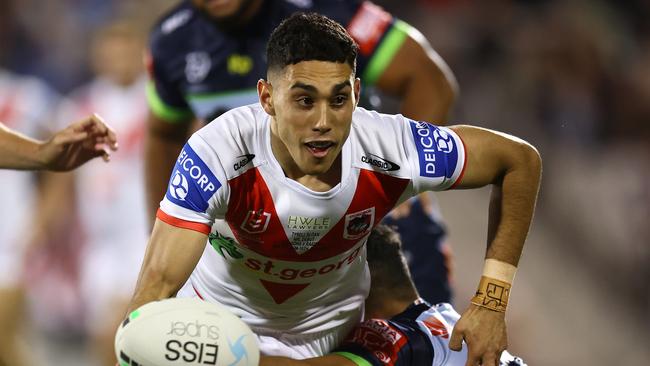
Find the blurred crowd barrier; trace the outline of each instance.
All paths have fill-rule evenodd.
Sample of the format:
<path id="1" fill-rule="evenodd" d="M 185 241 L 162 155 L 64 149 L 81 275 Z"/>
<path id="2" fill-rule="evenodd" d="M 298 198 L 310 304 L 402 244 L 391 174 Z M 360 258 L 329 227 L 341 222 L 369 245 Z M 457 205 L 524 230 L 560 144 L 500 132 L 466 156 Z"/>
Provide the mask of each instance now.
<path id="1" fill-rule="evenodd" d="M 544 160 L 544 176 L 531 247 L 525 250 L 513 300 L 513 345 L 531 365 L 565 365 L 575 357 L 577 364 L 614 364 L 647 359 L 650 299 L 650 118 L 650 3 L 646 1 L 582 0 L 563 1 L 526 0 L 376 0 L 378 4 L 419 29 L 451 67 L 459 81 L 460 95 L 451 121 L 497 129 L 524 138 L 538 147 Z M 171 0 L 62 0 L 58 1 L 8 0 L 0 1 L 0 68 L 38 77 L 64 96 L 93 77 L 90 48 L 92 34 L 102 26 L 118 19 L 130 20 L 145 34 L 157 17 L 176 2 Z M 51 257 L 39 258 L 32 273 L 48 273 L 45 284 L 32 286 L 40 293 L 37 318 L 46 328 L 74 330 L 76 316 L 85 309 L 75 284 L 80 282 L 76 255 L 83 246 L 83 232 L 72 235 L 74 243 L 70 244 L 70 232 L 49 234 L 48 240 L 54 243 Z M 450 228 L 450 239 L 456 251 L 457 306 L 462 310 L 479 274 L 483 241 L 468 243 L 484 236 L 484 225 L 471 225 L 471 216 L 480 223 L 487 217 L 486 193 L 478 196 L 454 194 L 440 201 Z M 613 350 L 602 348 L 588 356 L 590 345 L 600 345 L 605 336 Z M 592 333 L 589 325 L 603 324 L 603 319 L 613 319 L 606 329 Z M 571 343 L 581 342 L 580 355 L 572 353 Z M 573 325 L 588 329 L 563 332 L 561 328 Z M 79 226 L 73 215 L 65 220 L 73 227 Z M 47 263 L 58 263 L 59 269 L 46 271 Z M 633 349 L 628 359 L 623 348 Z"/>

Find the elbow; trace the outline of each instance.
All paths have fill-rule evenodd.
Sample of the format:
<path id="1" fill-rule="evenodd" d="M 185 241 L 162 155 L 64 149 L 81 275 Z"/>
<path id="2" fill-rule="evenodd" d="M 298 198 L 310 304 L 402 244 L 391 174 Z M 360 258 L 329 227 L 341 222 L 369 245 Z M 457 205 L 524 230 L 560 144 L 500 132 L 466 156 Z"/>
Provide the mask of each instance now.
<path id="1" fill-rule="evenodd" d="M 540 154 L 538 150 L 532 145 L 522 140 L 519 144 L 520 148 L 519 149 L 520 153 L 518 154 L 520 163 L 538 183 L 541 178 L 542 168 L 542 159 Z"/>

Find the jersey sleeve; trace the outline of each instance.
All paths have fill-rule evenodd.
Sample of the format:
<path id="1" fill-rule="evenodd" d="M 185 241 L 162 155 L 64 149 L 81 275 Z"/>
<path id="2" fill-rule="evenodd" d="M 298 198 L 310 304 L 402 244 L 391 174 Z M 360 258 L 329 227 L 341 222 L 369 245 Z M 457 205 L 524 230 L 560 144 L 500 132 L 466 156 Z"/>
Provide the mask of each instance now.
<path id="1" fill-rule="evenodd" d="M 154 31 L 149 49 L 145 55 L 145 65 L 149 75 L 150 79 L 147 85 L 147 99 L 150 110 L 154 115 L 162 120 L 173 123 L 181 121 L 185 121 L 193 116 L 193 114 L 177 85 L 169 76 L 179 74 L 170 69 L 174 65 L 167 65 L 166 62 L 172 57 L 166 49 L 164 43 Z"/>
<path id="2" fill-rule="evenodd" d="M 357 63 L 357 71 L 365 85 L 374 85 L 386 69 L 406 39 L 412 27 L 403 21 L 396 18 L 379 6 L 369 1 L 357 1 L 357 7 L 348 23 L 347 30 L 359 45 L 360 51 Z"/>
<path id="3" fill-rule="evenodd" d="M 410 166 L 411 178 L 413 185 L 414 193 L 419 193 L 427 191 L 438 191 L 452 188 L 461 180 L 466 164 L 466 152 L 464 144 L 459 135 L 449 128 L 437 126 L 426 122 L 419 122 L 404 118 L 407 126 L 404 130 L 404 141 L 406 153 Z"/>
<path id="4" fill-rule="evenodd" d="M 183 148 L 172 171 L 167 191 L 158 211 L 157 218 L 171 225 L 201 232 L 208 234 L 215 219 L 220 219 L 224 217 L 227 206 L 228 187 L 226 183 L 226 176 L 216 152 L 196 133 Z"/>
<path id="5" fill-rule="evenodd" d="M 400 362 L 399 355 L 401 350 L 408 344 L 406 335 L 386 321 L 378 319 L 370 319 L 363 322 L 357 326 L 340 346 L 335 349 L 333 353 L 345 357 L 358 365 L 369 366 L 405 366 L 406 364 Z"/>

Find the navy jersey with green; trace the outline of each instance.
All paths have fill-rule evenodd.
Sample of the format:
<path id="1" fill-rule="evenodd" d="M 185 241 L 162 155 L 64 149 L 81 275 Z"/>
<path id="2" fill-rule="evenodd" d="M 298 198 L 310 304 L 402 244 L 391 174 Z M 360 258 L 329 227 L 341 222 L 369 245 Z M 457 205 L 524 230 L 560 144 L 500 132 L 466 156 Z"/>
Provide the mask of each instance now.
<path id="1" fill-rule="evenodd" d="M 235 107 L 257 102 L 256 82 L 266 76 L 265 52 L 268 39 L 273 29 L 284 19 L 296 11 L 317 12 L 325 15 L 345 26 L 362 48 L 357 63 L 357 73 L 366 85 L 372 85 L 382 73 L 406 37 L 408 26 L 368 1 L 338 0 L 265 0 L 260 11 L 246 26 L 239 30 L 230 32 L 220 29 L 216 24 L 186 1 L 177 6 L 156 25 L 151 35 L 148 64 L 151 80 L 148 86 L 148 98 L 151 112 L 161 119 L 170 122 L 188 119 L 193 116 L 207 122 L 224 112 Z"/>

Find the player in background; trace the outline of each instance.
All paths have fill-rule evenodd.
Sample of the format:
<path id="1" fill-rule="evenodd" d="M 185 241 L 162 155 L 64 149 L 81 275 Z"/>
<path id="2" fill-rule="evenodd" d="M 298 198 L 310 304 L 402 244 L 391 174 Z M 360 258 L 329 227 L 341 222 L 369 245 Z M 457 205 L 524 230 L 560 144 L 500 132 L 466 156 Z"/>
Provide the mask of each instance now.
<path id="1" fill-rule="evenodd" d="M 146 125 L 146 78 L 142 65 L 145 34 L 132 23 L 116 21 L 99 28 L 91 43 L 90 58 L 95 76 L 89 83 L 73 91 L 60 109 L 61 121 L 96 111 L 111 121 L 113 127 L 120 137 L 120 150 L 114 154 L 110 165 L 90 163 L 70 174 L 53 174 L 49 176 L 41 215 L 43 232 L 54 232 L 58 226 L 67 224 L 60 217 L 77 212 L 83 240 L 80 255 L 80 287 L 85 311 L 84 318 L 91 337 L 93 349 L 100 364 L 114 366 L 113 335 L 126 308 L 135 283 L 144 252 L 148 231 L 144 190 L 143 150 Z"/>
<path id="2" fill-rule="evenodd" d="M 260 103 L 231 110 L 193 135 L 177 159 L 167 193 L 159 209 L 130 310 L 151 301 L 175 296 L 195 296 L 227 306 L 257 333 L 262 354 L 300 358 L 320 356 L 336 347 L 361 318 L 361 308 L 368 293 L 369 276 L 365 258 L 365 242 L 371 230 L 394 206 L 424 191 L 493 186 L 485 267 L 476 296 L 455 327 L 450 348 L 460 351 L 462 338 L 468 343 L 468 364 L 495 364 L 507 343 L 504 314 L 510 288 L 532 218 L 541 174 L 541 157 L 530 144 L 509 135 L 470 126 L 438 127 L 396 115 L 379 114 L 357 107 L 361 81 L 355 77 L 356 45 L 342 26 L 321 15 L 297 13 L 283 22 L 272 34 L 267 47 L 268 77 L 257 82 Z M 392 169 L 384 169 L 367 161 L 371 154 L 382 157 Z M 211 225 L 219 218 L 225 225 Z"/>
<path id="3" fill-rule="evenodd" d="M 235 107 L 257 102 L 256 82 L 266 76 L 265 45 L 273 28 L 295 11 L 311 11 L 323 14 L 346 26 L 350 34 L 359 43 L 358 74 L 364 84 L 362 95 L 371 87 L 401 99 L 401 114 L 416 120 L 445 124 L 454 102 L 457 86 L 451 70 L 419 31 L 369 1 L 353 0 L 321 0 L 299 1 L 277 0 L 228 0 L 222 1 L 186 0 L 164 17 L 152 32 L 150 47 L 150 69 L 152 81 L 148 87 L 150 113 L 146 153 L 147 189 L 150 218 L 154 217 L 166 187 L 167 179 L 176 158 L 191 129 L 191 121 L 196 118 L 202 123 L 210 122 L 222 113 Z M 425 298 L 432 302 L 451 301 L 444 245 L 444 228 L 428 214 L 409 221 L 410 201 L 406 201 L 395 214 L 394 223 L 401 226 L 424 226 L 436 233 L 424 241 L 405 241 L 405 250 L 414 253 L 408 257 L 428 257 L 441 265 L 412 268 L 416 282 Z M 430 210 L 435 206 L 430 195 L 422 195 L 419 205 Z"/>
<path id="4" fill-rule="evenodd" d="M 331 355 L 303 360 L 295 360 L 282 357 L 261 357 L 260 366 L 380 366 L 384 365 L 399 366 L 465 366 L 467 359 L 466 347 L 460 352 L 451 352 L 448 345 L 454 327 L 460 316 L 449 303 L 441 303 L 432 306 L 420 297 L 413 283 L 401 249 L 401 242 L 398 233 L 386 225 L 380 225 L 374 228 L 367 241 L 367 259 L 371 276 L 371 285 L 370 292 L 365 304 L 365 312 L 367 319 L 353 330 L 342 344 Z M 525 366 L 522 360 L 504 351 L 501 356 L 499 366 Z"/>

